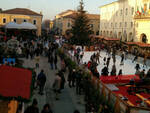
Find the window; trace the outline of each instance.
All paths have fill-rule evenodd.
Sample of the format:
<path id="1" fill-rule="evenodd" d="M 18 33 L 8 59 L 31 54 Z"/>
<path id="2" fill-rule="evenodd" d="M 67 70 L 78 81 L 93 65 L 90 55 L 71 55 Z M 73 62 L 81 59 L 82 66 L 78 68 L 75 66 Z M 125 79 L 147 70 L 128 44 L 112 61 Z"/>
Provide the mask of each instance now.
<path id="1" fill-rule="evenodd" d="M 70 23 L 68 23 L 68 27 L 70 27 Z"/>
<path id="2" fill-rule="evenodd" d="M 120 11 L 120 17 L 122 14 L 122 8 Z"/>
<path id="3" fill-rule="evenodd" d="M 131 11 L 133 16 L 134 12 L 134 8 L 132 6 L 132 10 Z"/>
<path id="4" fill-rule="evenodd" d="M 3 18 L 3 23 L 6 23 L 6 18 Z"/>
<path id="5" fill-rule="evenodd" d="M 111 23 L 111 29 L 113 27 L 113 23 Z"/>
<path id="6" fill-rule="evenodd" d="M 33 20 L 33 24 L 36 25 L 36 20 Z"/>
<path id="7" fill-rule="evenodd" d="M 117 23 L 115 23 L 115 27 L 117 27 Z"/>
<path id="8" fill-rule="evenodd" d="M 16 19 L 14 19 L 15 24 L 16 23 Z"/>
<path id="9" fill-rule="evenodd" d="M 24 18 L 23 22 L 27 22 L 26 18 L 25 20 Z"/>
<path id="10" fill-rule="evenodd" d="M 120 26 L 121 28 L 122 24 L 120 21 Z"/>
<path id="11" fill-rule="evenodd" d="M 125 22 L 125 27 L 127 27 L 127 22 Z"/>
<path id="12" fill-rule="evenodd" d="M 116 16 L 118 16 L 118 11 L 116 11 Z"/>
<path id="13" fill-rule="evenodd" d="M 128 8 L 126 8 L 126 15 L 128 15 Z"/>
<path id="14" fill-rule="evenodd" d="M 133 22 L 131 22 L 131 29 L 133 26 Z"/>

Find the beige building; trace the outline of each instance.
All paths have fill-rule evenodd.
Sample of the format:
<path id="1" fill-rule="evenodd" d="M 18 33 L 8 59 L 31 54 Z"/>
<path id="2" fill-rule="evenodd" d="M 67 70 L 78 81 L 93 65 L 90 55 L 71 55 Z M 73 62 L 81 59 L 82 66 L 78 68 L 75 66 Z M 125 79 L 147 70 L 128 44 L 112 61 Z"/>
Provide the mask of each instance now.
<path id="1" fill-rule="evenodd" d="M 68 10 L 64 12 L 59 14 L 55 17 L 54 23 L 54 27 L 56 31 L 59 31 L 57 32 L 63 35 L 65 35 L 66 31 L 71 29 L 75 18 L 77 12 L 72 10 Z M 95 14 L 87 14 L 87 18 L 88 17 L 90 21 L 89 23 L 91 26 L 91 28 L 94 34 L 98 34 L 99 32 L 99 20 L 100 16 Z"/>
<path id="2" fill-rule="evenodd" d="M 36 26 L 37 28 L 37 36 L 40 36 L 41 34 L 41 30 L 42 16 L 43 18 L 42 14 L 37 13 L 29 9 L 21 8 L 15 8 L 13 9 L 5 10 L 0 12 L 0 26 L 4 26 L 6 24 L 10 22 L 16 22 L 18 24 L 22 24 L 20 23 L 26 22 L 30 23 Z"/>
<path id="3" fill-rule="evenodd" d="M 101 16 L 100 21 L 100 34 L 109 37 L 120 38 L 121 40 L 126 41 L 145 42 L 146 39 L 149 44 L 150 42 L 150 10 L 150 0 L 118 0 L 118 1 L 108 4 L 105 5 L 100 7 L 100 12 Z"/>

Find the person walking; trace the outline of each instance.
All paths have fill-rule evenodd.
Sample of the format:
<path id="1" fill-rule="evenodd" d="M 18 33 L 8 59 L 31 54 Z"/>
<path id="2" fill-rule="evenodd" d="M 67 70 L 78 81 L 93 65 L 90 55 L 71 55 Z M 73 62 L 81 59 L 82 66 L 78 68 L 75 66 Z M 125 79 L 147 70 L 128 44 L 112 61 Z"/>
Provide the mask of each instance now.
<path id="1" fill-rule="evenodd" d="M 58 93 L 60 92 L 61 82 L 61 76 L 60 78 L 59 73 L 56 73 L 55 76 L 54 82 L 52 87 L 53 87 L 55 94 L 55 99 L 58 100 L 59 100 Z"/>
<path id="2" fill-rule="evenodd" d="M 53 65 L 54 59 L 52 55 L 49 55 L 48 61 L 49 61 L 51 69 L 53 70 Z"/>
<path id="3" fill-rule="evenodd" d="M 110 59 L 112 58 L 108 57 L 106 62 L 107 68 L 109 67 Z"/>
<path id="4" fill-rule="evenodd" d="M 120 69 L 118 75 L 122 75 L 122 69 Z"/>
<path id="5" fill-rule="evenodd" d="M 55 69 L 57 69 L 57 61 L 58 61 L 56 52 L 55 51 L 54 63 Z"/>
<path id="6" fill-rule="evenodd" d="M 138 60 L 138 54 L 137 52 L 133 60 L 132 59 L 132 63 L 133 63 Z"/>
<path id="7" fill-rule="evenodd" d="M 108 68 L 105 66 L 102 70 L 102 71 L 101 75 L 104 76 L 108 76 L 109 72 L 108 73 Z"/>
<path id="8" fill-rule="evenodd" d="M 146 60 L 147 62 L 147 54 L 145 52 L 143 62 L 143 67 L 146 66 L 147 68 Z"/>
<path id="9" fill-rule="evenodd" d="M 60 91 L 59 89 L 60 93 L 62 89 L 64 89 L 65 82 L 65 78 L 62 70 L 60 72 L 59 70 L 59 75 L 61 78 Z"/>
<path id="10" fill-rule="evenodd" d="M 140 65 L 138 64 L 137 63 L 135 67 L 136 71 L 140 69 Z"/>
<path id="11" fill-rule="evenodd" d="M 38 106 L 37 108 L 38 103 L 36 99 L 33 99 L 32 105 L 27 107 L 24 113 L 39 113 L 39 111 Z"/>
<path id="12" fill-rule="evenodd" d="M 42 111 L 40 112 L 43 113 L 53 113 L 51 108 L 49 104 L 45 104 L 43 107 Z"/>
<path id="13" fill-rule="evenodd" d="M 111 73 L 112 77 L 114 75 L 116 75 L 116 66 L 114 65 L 113 64 Z"/>
<path id="14" fill-rule="evenodd" d="M 146 78 L 150 78 L 150 69 L 147 71 Z"/>
<path id="15" fill-rule="evenodd" d="M 43 95 L 43 92 L 46 80 L 46 75 L 44 74 L 44 70 L 41 70 L 40 74 L 38 76 L 37 81 L 38 79 L 39 89 L 39 94 L 42 95 Z"/>
<path id="16" fill-rule="evenodd" d="M 124 65 L 124 59 L 125 55 L 124 52 L 122 52 L 120 65 Z"/>

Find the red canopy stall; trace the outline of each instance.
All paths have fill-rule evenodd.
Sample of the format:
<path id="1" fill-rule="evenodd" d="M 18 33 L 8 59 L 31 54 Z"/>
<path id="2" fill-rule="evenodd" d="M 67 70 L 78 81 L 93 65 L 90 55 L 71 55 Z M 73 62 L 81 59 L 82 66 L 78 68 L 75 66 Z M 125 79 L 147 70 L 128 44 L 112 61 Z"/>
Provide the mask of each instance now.
<path id="1" fill-rule="evenodd" d="M 24 99 L 29 99 L 30 97 L 31 90 L 32 76 L 32 72 L 26 69 L 18 68 L 9 66 L 5 66 L 3 65 L 1 66 L 0 67 L 0 96 L 7 97 L 11 97 L 15 98 L 20 97 Z"/>

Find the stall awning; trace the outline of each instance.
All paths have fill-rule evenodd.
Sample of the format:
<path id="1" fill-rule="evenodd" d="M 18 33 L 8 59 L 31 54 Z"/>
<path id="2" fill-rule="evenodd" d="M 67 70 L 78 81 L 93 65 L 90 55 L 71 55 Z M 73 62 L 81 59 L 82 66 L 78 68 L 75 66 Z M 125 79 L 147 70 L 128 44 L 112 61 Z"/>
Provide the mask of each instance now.
<path id="1" fill-rule="evenodd" d="M 2 65 L 1 67 L 0 65 L 0 96 L 5 97 L 12 98 L 16 98 L 20 97 L 24 99 L 29 99 L 30 97 L 31 90 L 32 76 L 32 72 L 26 69 L 12 67 L 10 66 L 6 66 Z"/>
<path id="2" fill-rule="evenodd" d="M 4 28 L 9 29 L 21 29 L 32 30 L 36 30 L 38 28 L 36 26 L 32 24 L 27 22 L 23 22 L 22 24 L 18 24 L 14 22 L 10 22 L 4 26 L 6 27 Z"/>
<path id="3" fill-rule="evenodd" d="M 20 29 L 28 29 L 32 30 L 33 29 L 37 29 L 37 27 L 36 26 L 32 24 L 27 22 L 22 22 L 24 23 L 20 24 L 19 23 Z"/>
<path id="4" fill-rule="evenodd" d="M 10 22 L 6 24 L 5 27 L 7 29 L 19 29 L 20 27 L 18 26 L 20 25 L 14 22 Z"/>

